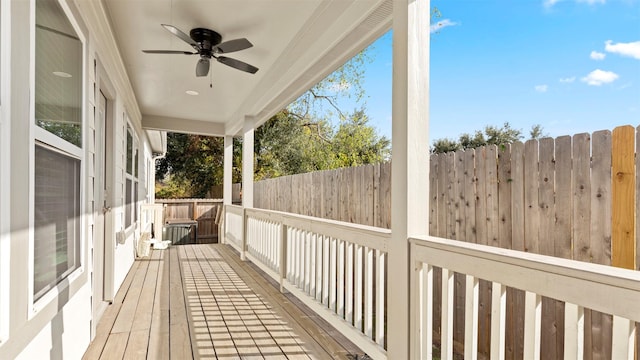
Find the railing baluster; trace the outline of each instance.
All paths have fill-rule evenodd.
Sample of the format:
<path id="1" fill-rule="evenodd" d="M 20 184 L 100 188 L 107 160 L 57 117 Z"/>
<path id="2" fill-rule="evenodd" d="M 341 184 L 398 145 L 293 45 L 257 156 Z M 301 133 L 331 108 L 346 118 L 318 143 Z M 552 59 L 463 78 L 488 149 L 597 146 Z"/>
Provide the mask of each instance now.
<path id="1" fill-rule="evenodd" d="M 287 274 L 287 279 L 291 284 L 295 283 L 295 277 L 293 273 L 294 266 L 293 253 L 294 255 L 293 234 L 293 229 L 287 226 L 286 228 L 287 236 L 286 248 L 287 260 L 287 264 L 286 268 Z"/>
<path id="2" fill-rule="evenodd" d="M 385 300 L 386 278 L 385 280 L 386 253 L 380 250 L 376 250 L 376 302 L 376 342 L 381 346 L 383 346 L 385 341 L 385 315 L 386 307 Z"/>
<path id="3" fill-rule="evenodd" d="M 442 268 L 442 294 L 441 325 L 441 359 L 453 359 L 453 316 L 454 306 L 453 302 L 454 298 L 454 273 L 446 268 Z"/>
<path id="4" fill-rule="evenodd" d="M 583 359 L 584 351 L 584 311 L 583 307 L 570 303 L 565 303 L 564 335 L 564 359 L 577 359 L 575 360 Z"/>
<path id="5" fill-rule="evenodd" d="M 364 331 L 368 338 L 373 339 L 373 249 L 369 248 L 365 248 L 365 252 L 364 289 Z"/>
<path id="6" fill-rule="evenodd" d="M 281 239 L 280 237 L 279 259 L 280 269 L 279 267 L 280 281 L 280 291 L 284 293 L 284 281 L 288 270 L 287 269 L 288 266 L 287 261 L 288 257 L 287 254 L 288 232 L 288 228 L 286 225 L 282 224 L 280 228 L 280 233 Z"/>
<path id="7" fill-rule="evenodd" d="M 635 324 L 633 321 L 614 315 L 613 320 L 612 350 L 611 359 L 623 359 L 634 360 L 635 331 Z"/>
<path id="8" fill-rule="evenodd" d="M 411 338 L 410 343 L 412 347 L 412 352 L 411 357 L 418 359 L 432 359 L 433 355 L 432 351 L 433 343 L 432 330 L 433 332 L 433 274 L 432 267 L 425 263 L 418 261 L 412 256 L 411 261 L 414 265 L 413 272 L 412 285 L 415 290 L 415 295 L 412 299 L 412 310 L 416 310 L 417 318 L 414 326 L 414 331 L 410 333 Z"/>
<path id="9" fill-rule="evenodd" d="M 290 270 L 293 272 L 293 284 L 297 286 L 300 282 L 300 274 L 298 271 L 298 263 L 300 262 L 300 258 L 298 253 L 298 249 L 300 246 L 300 238 L 298 235 L 299 231 L 296 227 L 291 230 L 292 239 L 291 237 L 291 245 L 293 245 L 291 253 L 291 258 L 293 267 L 294 268 Z"/>
<path id="10" fill-rule="evenodd" d="M 479 292 L 479 283 L 478 279 L 470 275 L 466 275 L 465 309 L 465 332 L 464 355 L 465 359 L 469 359 L 473 360 L 477 359 L 478 349 L 477 351 L 478 343 L 478 324 Z"/>
<path id="11" fill-rule="evenodd" d="M 329 299 L 329 305 L 330 309 L 335 313 L 337 309 L 336 305 L 336 287 L 337 265 L 337 239 L 333 238 L 330 238 L 331 247 L 330 248 L 330 279 L 329 290 L 330 294 Z"/>
<path id="12" fill-rule="evenodd" d="M 310 247 L 309 245 L 310 253 L 310 269 L 309 278 L 310 286 L 308 294 L 312 297 L 314 297 L 316 292 L 316 287 L 317 287 L 316 283 L 317 265 L 316 243 L 317 235 L 316 233 L 311 233 L 310 238 Z"/>
<path id="13" fill-rule="evenodd" d="M 305 271 L 305 250 L 306 230 L 301 229 L 299 233 L 298 246 L 298 256 L 299 260 L 298 265 L 299 280 L 298 287 L 304 291 L 305 274 L 304 269 Z"/>
<path id="14" fill-rule="evenodd" d="M 506 287 L 499 283 L 493 281 L 492 286 L 492 297 L 491 320 L 491 359 L 503 360 L 505 356 L 505 331 L 506 309 Z"/>
<path id="15" fill-rule="evenodd" d="M 344 296 L 345 294 L 345 242 L 341 240 L 338 240 L 337 269 L 337 312 L 339 316 L 344 318 L 345 312 L 345 306 L 344 308 L 345 300 Z"/>
<path id="16" fill-rule="evenodd" d="M 423 279 L 424 283 L 423 289 L 424 293 L 424 298 L 426 301 L 426 309 L 421 320 L 423 324 L 423 333 L 421 334 L 423 343 L 426 351 L 426 358 L 430 360 L 433 358 L 433 322 L 434 284 L 434 274 L 433 267 L 428 264 L 423 264 L 422 267 L 425 275 Z"/>
<path id="17" fill-rule="evenodd" d="M 323 266 L 324 262 L 323 247 L 323 237 L 320 233 L 316 237 L 316 249 L 317 259 L 316 264 L 317 268 L 316 273 L 316 287 L 315 300 L 322 302 L 323 280 L 323 273 L 324 269 Z"/>
<path id="18" fill-rule="evenodd" d="M 354 298 L 354 325 L 358 330 L 362 330 L 363 326 L 362 301 L 363 299 L 362 289 L 363 287 L 363 247 L 359 245 L 356 245 L 355 277 Z"/>
<path id="19" fill-rule="evenodd" d="M 524 335 L 524 358 L 527 359 L 540 360 L 541 328 L 541 312 L 542 304 L 540 295 L 527 291 L 525 295 L 525 312 Z"/>
<path id="20" fill-rule="evenodd" d="M 353 324 L 353 278 L 354 274 L 353 261 L 353 254 L 354 256 L 353 247 L 354 246 L 351 242 L 347 244 L 346 259 L 346 284 L 345 307 L 345 319 L 349 324 Z"/>
<path id="21" fill-rule="evenodd" d="M 322 302 L 325 306 L 329 307 L 329 297 L 330 291 L 329 287 L 330 269 L 330 243 L 331 239 L 327 236 L 323 236 L 323 289 Z"/>
<path id="22" fill-rule="evenodd" d="M 304 274 L 304 285 L 303 289 L 306 294 L 309 294 L 310 288 L 310 265 L 311 259 L 310 242 L 311 234 L 309 231 L 305 231 L 304 242 L 304 269 L 303 267 Z"/>

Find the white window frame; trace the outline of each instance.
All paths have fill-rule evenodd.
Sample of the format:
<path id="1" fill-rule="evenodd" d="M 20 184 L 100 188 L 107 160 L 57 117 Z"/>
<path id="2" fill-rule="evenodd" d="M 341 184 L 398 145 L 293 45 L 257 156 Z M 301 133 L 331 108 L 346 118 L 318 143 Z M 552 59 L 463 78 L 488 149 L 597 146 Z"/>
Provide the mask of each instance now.
<path id="1" fill-rule="evenodd" d="M 9 135 L 10 83 L 9 59 L 10 51 L 10 27 L 11 23 L 10 12 L 11 1 L 0 1 L 0 117 L 0 168 L 8 169 L 10 165 L 10 139 Z M 8 324 L 9 316 L 9 296 L 10 252 L 9 243 L 10 239 L 9 230 L 10 212 L 8 196 L 10 192 L 9 176 L 1 176 L 0 181 L 0 346 L 9 338 Z"/>
<path id="2" fill-rule="evenodd" d="M 140 157 L 139 140 L 135 130 L 128 117 L 125 114 L 125 131 L 124 135 L 125 145 L 124 150 L 125 154 L 124 159 L 124 178 L 123 191 L 124 197 L 123 201 L 125 205 L 124 214 L 124 220 L 123 225 L 128 235 L 134 232 L 138 225 L 140 220 L 139 202 L 140 162 Z M 130 195 L 132 200 L 130 218 L 126 219 L 127 213 L 127 187 L 126 185 L 128 180 L 131 180 L 131 184 Z M 131 152 L 132 165 L 131 174 L 128 173 L 128 135 L 130 131 L 132 139 L 132 154 Z M 138 196 L 136 196 L 136 184 L 138 189 Z"/>
<path id="3" fill-rule="evenodd" d="M 86 207 L 85 203 L 86 165 L 85 151 L 87 128 L 86 111 L 87 87 L 86 83 L 87 75 L 87 42 L 86 37 L 74 17 L 65 0 L 57 0 L 79 39 L 82 45 L 82 53 L 81 109 L 81 129 L 82 148 L 62 139 L 35 124 L 35 96 L 30 96 L 30 141 L 29 186 L 30 190 L 29 199 L 30 206 L 29 215 L 29 257 L 28 261 L 29 273 L 28 294 L 29 306 L 29 319 L 33 318 L 48 305 L 57 299 L 60 293 L 70 287 L 85 272 L 86 227 L 85 222 Z M 35 249 L 35 210 L 33 205 L 35 201 L 35 148 L 38 143 L 47 148 L 53 148 L 65 155 L 80 161 L 80 214 L 79 219 L 80 223 L 79 238 L 80 265 L 39 298 L 35 301 L 34 290 L 34 283 L 35 267 L 34 263 Z M 30 80 L 32 92 L 36 89 L 35 76 L 35 69 L 36 57 L 35 53 L 36 23 L 36 0 L 30 0 L 31 16 Z"/>

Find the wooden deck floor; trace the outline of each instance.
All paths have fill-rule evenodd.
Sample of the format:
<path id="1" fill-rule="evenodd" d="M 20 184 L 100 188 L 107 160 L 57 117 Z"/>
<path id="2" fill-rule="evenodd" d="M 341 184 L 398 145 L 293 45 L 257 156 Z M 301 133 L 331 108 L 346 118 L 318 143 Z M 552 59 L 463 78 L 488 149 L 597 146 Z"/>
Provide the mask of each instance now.
<path id="1" fill-rule="evenodd" d="M 99 323 L 96 335 L 83 359 L 323 359 L 349 359 L 362 358 L 362 352 L 350 342 L 289 295 L 280 294 L 273 282 L 267 281 L 256 267 L 241 261 L 235 252 L 222 244 L 174 246 L 167 250 L 153 250 L 150 257 L 136 261 L 112 304 L 108 308 Z"/>

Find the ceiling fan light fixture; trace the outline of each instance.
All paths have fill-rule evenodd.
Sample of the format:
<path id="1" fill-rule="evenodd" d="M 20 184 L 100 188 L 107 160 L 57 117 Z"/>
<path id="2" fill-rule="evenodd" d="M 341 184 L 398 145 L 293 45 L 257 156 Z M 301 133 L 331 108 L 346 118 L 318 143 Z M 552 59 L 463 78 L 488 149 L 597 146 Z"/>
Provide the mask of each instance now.
<path id="1" fill-rule="evenodd" d="M 186 94 L 193 96 L 196 96 L 200 94 L 196 91 L 192 90 L 188 90 L 187 89 Z"/>
<path id="2" fill-rule="evenodd" d="M 203 77 L 209 75 L 210 61 L 213 58 L 223 64 L 241 71 L 254 74 L 258 71 L 258 68 L 239 60 L 217 55 L 241 51 L 253 47 L 253 44 L 245 38 L 240 38 L 222 42 L 222 36 L 218 33 L 212 30 L 204 28 L 195 28 L 190 31 L 188 35 L 172 25 L 166 24 L 161 24 L 164 28 L 183 41 L 193 47 L 195 52 L 172 50 L 141 50 L 145 53 L 150 54 L 172 54 L 199 55 L 200 57 L 196 65 L 196 77 Z"/>

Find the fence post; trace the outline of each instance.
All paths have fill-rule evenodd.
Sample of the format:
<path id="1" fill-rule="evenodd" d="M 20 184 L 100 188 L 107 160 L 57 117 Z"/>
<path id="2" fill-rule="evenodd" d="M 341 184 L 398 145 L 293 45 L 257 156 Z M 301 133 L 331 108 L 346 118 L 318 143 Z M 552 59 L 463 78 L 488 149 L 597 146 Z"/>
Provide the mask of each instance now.
<path id="1" fill-rule="evenodd" d="M 280 253 L 279 275 L 280 292 L 284 293 L 285 289 L 284 288 L 284 280 L 286 279 L 287 267 L 287 232 L 288 234 L 287 228 L 289 227 L 283 223 L 281 227 L 280 242 L 281 240 Z"/>
<path id="2" fill-rule="evenodd" d="M 635 269 L 636 248 L 635 243 L 635 171 L 634 167 L 635 147 L 635 129 L 631 126 L 622 126 L 614 129 L 612 135 L 612 244 L 612 265 L 628 269 Z"/>

